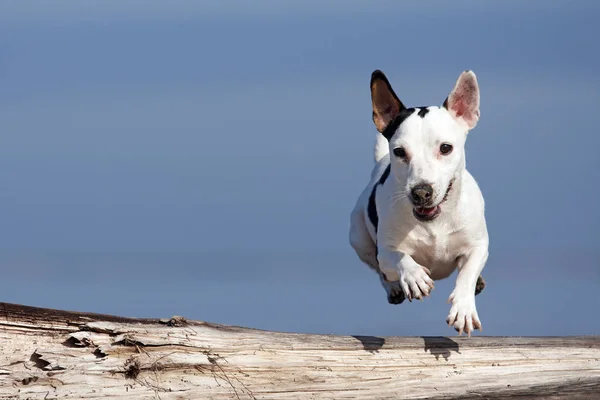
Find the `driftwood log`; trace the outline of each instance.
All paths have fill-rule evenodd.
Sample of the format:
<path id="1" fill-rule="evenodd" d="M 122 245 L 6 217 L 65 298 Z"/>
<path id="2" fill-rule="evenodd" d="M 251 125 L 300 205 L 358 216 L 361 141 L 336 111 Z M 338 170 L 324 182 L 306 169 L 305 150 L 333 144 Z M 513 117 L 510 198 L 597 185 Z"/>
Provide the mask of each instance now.
<path id="1" fill-rule="evenodd" d="M 85 399 L 104 398 L 127 399 L 448 399 L 600 399 L 600 337 L 545 337 L 535 338 L 501 337 L 369 337 L 295 334 L 271 332 L 186 320 L 180 317 L 165 319 L 136 319 L 44 309 L 0 303 L 0 399 Z"/>

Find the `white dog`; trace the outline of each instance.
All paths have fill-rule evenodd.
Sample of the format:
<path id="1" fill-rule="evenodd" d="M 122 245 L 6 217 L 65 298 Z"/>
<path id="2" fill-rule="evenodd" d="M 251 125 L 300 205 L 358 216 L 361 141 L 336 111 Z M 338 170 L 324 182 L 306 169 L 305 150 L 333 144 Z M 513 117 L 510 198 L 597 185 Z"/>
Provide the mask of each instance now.
<path id="1" fill-rule="evenodd" d="M 375 165 L 369 183 L 359 198 L 351 215 L 350 242 L 361 260 L 378 272 L 391 304 L 399 304 L 405 299 L 420 299 L 429 295 L 434 286 L 434 281 L 446 278 L 458 267 L 458 273 L 455 286 L 448 301 L 452 305 L 446 322 L 461 334 L 465 331 L 469 335 L 476 329 L 482 330 L 476 307 L 475 297 L 486 285 L 480 275 L 488 257 L 488 235 L 484 212 L 484 201 L 478 185 L 465 166 L 465 143 L 468 132 L 476 126 L 480 116 L 479 106 L 480 100 L 477 78 L 471 70 L 463 72 L 441 107 L 434 106 L 413 108 L 406 108 L 396 95 L 385 75 L 377 69 L 372 75 L 370 83 L 374 123 L 379 132 L 375 147 Z"/>

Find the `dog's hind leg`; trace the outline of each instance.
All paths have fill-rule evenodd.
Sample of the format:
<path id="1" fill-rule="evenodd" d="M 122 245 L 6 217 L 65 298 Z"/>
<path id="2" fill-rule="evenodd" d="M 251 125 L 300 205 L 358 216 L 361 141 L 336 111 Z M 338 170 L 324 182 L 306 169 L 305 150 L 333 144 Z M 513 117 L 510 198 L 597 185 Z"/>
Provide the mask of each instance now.
<path id="1" fill-rule="evenodd" d="M 380 272 L 379 274 L 381 283 L 387 293 L 387 299 L 390 304 L 401 304 L 406 298 L 399 281 L 386 281 L 384 274 Z"/>
<path id="2" fill-rule="evenodd" d="M 387 299 L 390 304 L 401 304 L 405 299 L 405 295 L 401 288 L 399 281 L 387 281 L 384 275 L 379 268 L 379 264 L 377 258 L 377 246 L 370 234 L 367 226 L 364 212 L 360 207 L 356 207 L 351 215 L 350 232 L 350 243 L 361 260 L 371 268 L 377 272 L 380 278 L 380 281 L 387 294 Z"/>
<path id="3" fill-rule="evenodd" d="M 360 259 L 371 268 L 379 272 L 379 267 L 377 257 L 377 247 L 366 225 L 365 214 L 359 202 L 351 214 L 349 238 L 350 243 Z"/>
<path id="4" fill-rule="evenodd" d="M 481 293 L 484 289 L 486 287 L 486 283 L 482 276 L 480 275 L 477 280 L 476 284 L 475 295 L 477 295 Z"/>

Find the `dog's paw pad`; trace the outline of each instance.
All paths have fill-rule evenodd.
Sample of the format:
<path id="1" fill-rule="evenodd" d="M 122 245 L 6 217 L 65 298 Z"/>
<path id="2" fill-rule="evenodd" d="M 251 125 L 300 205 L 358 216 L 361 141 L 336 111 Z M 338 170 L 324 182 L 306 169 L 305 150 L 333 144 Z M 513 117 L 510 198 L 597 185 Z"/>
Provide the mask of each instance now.
<path id="1" fill-rule="evenodd" d="M 477 295 L 481 293 L 484 289 L 486 287 L 486 283 L 482 276 L 479 276 L 476 283 L 475 295 Z"/>

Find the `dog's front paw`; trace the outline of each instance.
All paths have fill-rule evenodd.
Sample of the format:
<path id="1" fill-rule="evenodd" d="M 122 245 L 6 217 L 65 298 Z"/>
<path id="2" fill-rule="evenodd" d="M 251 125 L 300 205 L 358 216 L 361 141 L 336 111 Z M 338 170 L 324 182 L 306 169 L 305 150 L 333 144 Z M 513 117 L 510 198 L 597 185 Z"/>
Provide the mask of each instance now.
<path id="1" fill-rule="evenodd" d="M 451 304 L 451 308 L 448 316 L 446 320 L 449 326 L 453 327 L 461 336 L 464 331 L 470 337 L 472 332 L 476 329 L 482 330 L 482 325 L 479 319 L 476 308 L 474 296 L 473 294 L 466 296 L 460 295 L 453 292 L 448 300 Z"/>
<path id="2" fill-rule="evenodd" d="M 430 276 L 429 270 L 421 266 L 416 266 L 412 268 L 405 268 L 400 271 L 400 276 L 399 283 L 406 297 L 411 302 L 413 298 L 421 300 L 429 295 L 431 291 L 434 287 L 434 283 Z"/>

